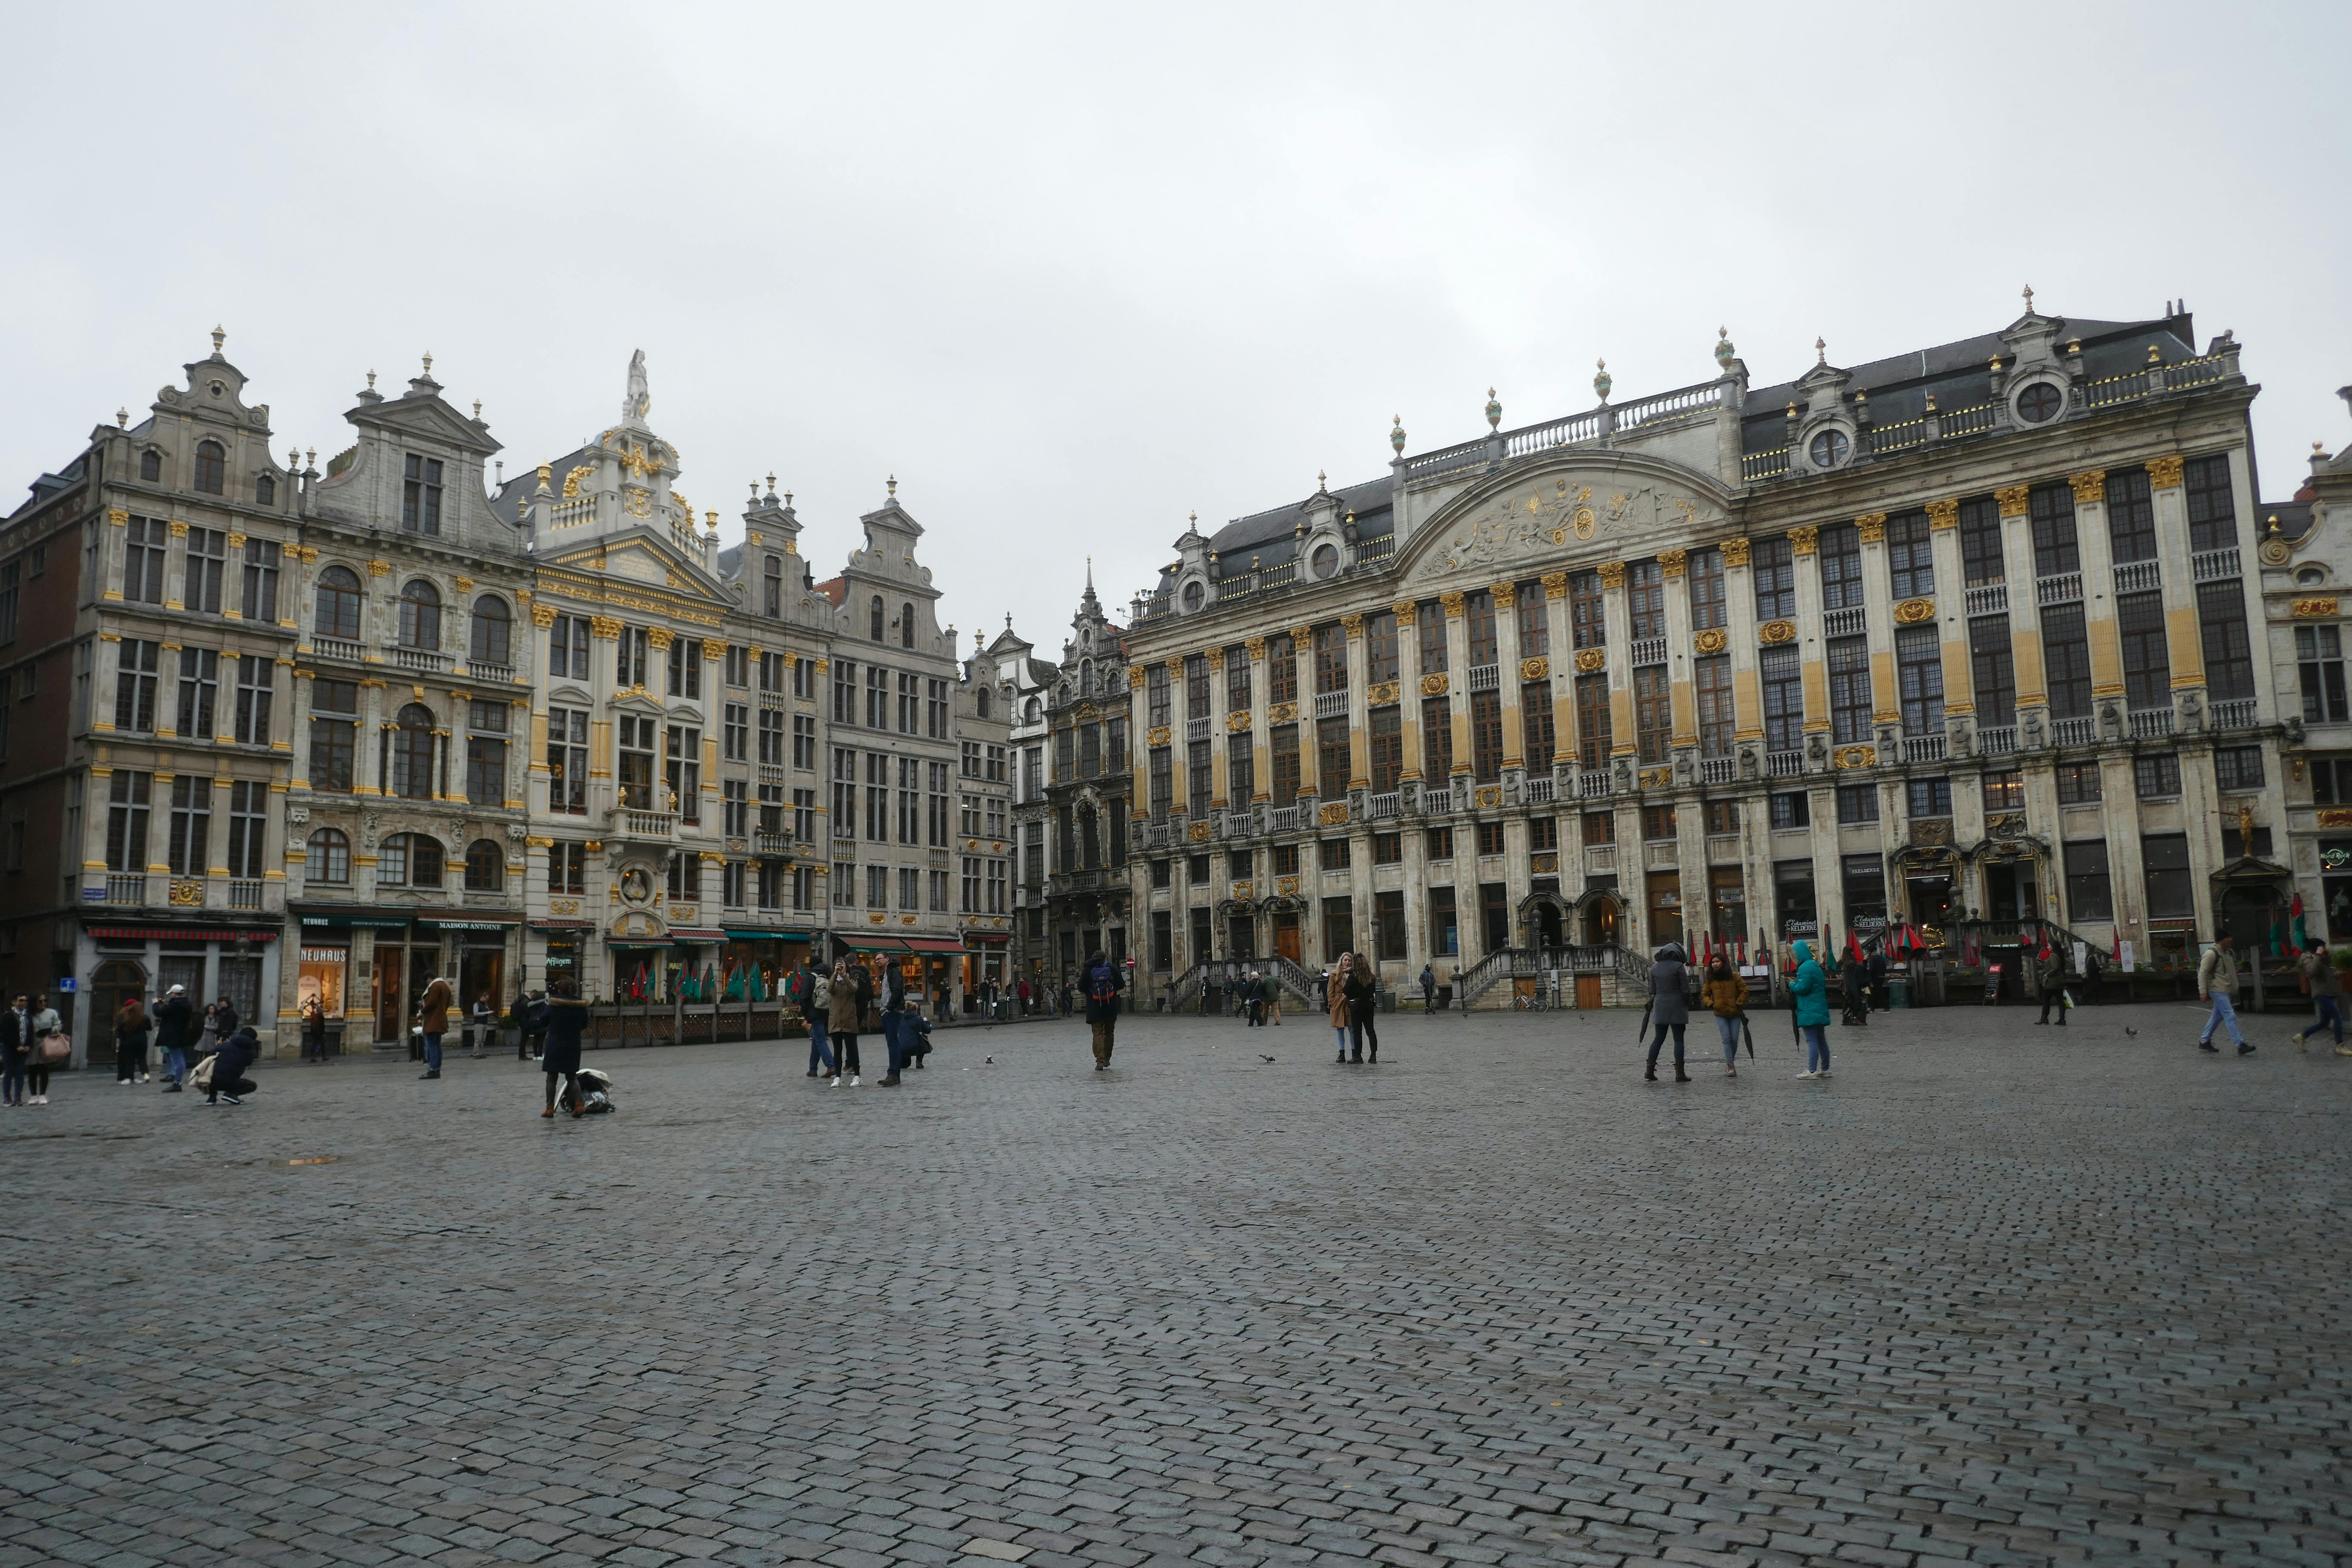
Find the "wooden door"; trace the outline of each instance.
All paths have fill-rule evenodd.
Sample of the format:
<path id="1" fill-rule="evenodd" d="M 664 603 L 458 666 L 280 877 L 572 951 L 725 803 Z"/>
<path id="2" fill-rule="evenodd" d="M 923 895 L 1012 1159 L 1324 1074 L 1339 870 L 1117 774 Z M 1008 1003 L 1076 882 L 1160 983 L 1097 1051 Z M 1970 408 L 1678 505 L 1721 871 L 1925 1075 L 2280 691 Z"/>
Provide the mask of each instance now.
<path id="1" fill-rule="evenodd" d="M 1274 936 L 1276 953 L 1294 963 L 1301 963 L 1301 938 L 1298 919 L 1294 913 L 1276 916 Z"/>
<path id="2" fill-rule="evenodd" d="M 1601 977 L 1597 975 L 1580 974 L 1575 977 L 1575 1005 L 1579 1010 L 1601 1008 Z"/>

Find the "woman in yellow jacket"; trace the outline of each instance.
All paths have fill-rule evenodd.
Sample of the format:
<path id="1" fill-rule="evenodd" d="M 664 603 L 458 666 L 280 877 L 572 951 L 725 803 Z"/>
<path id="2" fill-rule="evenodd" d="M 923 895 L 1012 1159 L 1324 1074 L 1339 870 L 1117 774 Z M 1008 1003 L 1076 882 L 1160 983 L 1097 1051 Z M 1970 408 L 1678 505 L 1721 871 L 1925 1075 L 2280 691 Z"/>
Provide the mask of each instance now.
<path id="1" fill-rule="evenodd" d="M 1736 1077 L 1736 1063 L 1748 992 L 1747 981 L 1737 973 L 1727 958 L 1718 955 L 1707 967 L 1701 998 L 1716 1017 L 1724 1055 L 1726 1075 Z"/>

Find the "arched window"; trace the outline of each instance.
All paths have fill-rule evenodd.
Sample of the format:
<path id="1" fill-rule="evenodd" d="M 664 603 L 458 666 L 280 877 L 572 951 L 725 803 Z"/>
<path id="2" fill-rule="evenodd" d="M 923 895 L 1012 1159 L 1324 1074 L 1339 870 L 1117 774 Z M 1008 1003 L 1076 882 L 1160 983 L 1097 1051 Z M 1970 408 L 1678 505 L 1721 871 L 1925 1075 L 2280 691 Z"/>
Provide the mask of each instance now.
<path id="1" fill-rule="evenodd" d="M 255 497 L 257 505 L 267 507 L 275 506 L 276 481 L 273 476 L 265 473 L 256 479 Z"/>
<path id="2" fill-rule="evenodd" d="M 155 482 L 161 479 L 162 458 L 160 451 L 151 448 L 141 453 L 139 467 L 139 477 L 142 481 Z"/>
<path id="3" fill-rule="evenodd" d="M 979 718 L 984 720 L 990 718 L 992 700 L 989 689 L 983 686 L 976 689 L 976 711 Z"/>
<path id="4" fill-rule="evenodd" d="M 878 595 L 871 598 L 869 609 L 870 639 L 879 644 L 885 640 L 884 619 L 885 616 L 884 602 Z"/>
<path id="5" fill-rule="evenodd" d="M 511 613 L 503 600 L 491 595 L 476 599 L 472 610 L 469 644 L 469 661 L 478 664 L 503 665 L 510 664 L 511 629 Z"/>
<path id="6" fill-rule="evenodd" d="M 1094 668 L 1090 658 L 1084 658 L 1081 662 L 1079 677 L 1079 689 L 1081 693 L 1090 692 L 1094 686 Z"/>
<path id="7" fill-rule="evenodd" d="M 464 887 L 466 890 L 493 892 L 502 890 L 505 864 L 503 852 L 498 843 L 489 839 L 478 839 L 468 846 L 466 857 Z"/>
<path id="8" fill-rule="evenodd" d="M 199 443 L 196 448 L 193 482 L 194 489 L 213 494 L 224 494 L 226 479 L 226 452 L 221 444 L 210 439 Z"/>
<path id="9" fill-rule="evenodd" d="M 1039 699 L 1033 696 L 1026 702 L 1025 718 L 1028 722 L 1035 722 L 1042 717 L 1042 705 Z"/>
<path id="10" fill-rule="evenodd" d="M 432 584 L 423 579 L 412 580 L 404 589 L 400 599 L 398 637 L 402 647 L 425 650 L 436 650 L 441 647 L 440 626 L 440 595 Z"/>
<path id="11" fill-rule="evenodd" d="M 344 885 L 349 884 L 351 865 L 348 837 L 340 830 L 324 826 L 314 831 L 309 837 L 305 876 L 306 882 L 316 884 Z"/>
<path id="12" fill-rule="evenodd" d="M 915 614 L 909 602 L 903 605 L 900 617 L 902 647 L 912 649 L 915 646 Z"/>
<path id="13" fill-rule="evenodd" d="M 313 631 L 318 635 L 353 642 L 360 638 L 362 592 L 358 576 L 348 569 L 339 565 L 328 567 L 321 573 L 317 584 Z"/>
<path id="14" fill-rule="evenodd" d="M 392 772 L 392 793 L 398 797 L 429 800 L 433 795 L 434 735 L 432 712 L 421 704 L 411 703 L 401 709 L 395 721 Z"/>
<path id="15" fill-rule="evenodd" d="M 438 840 L 425 834 L 410 834 L 397 837 L 393 842 L 404 842 L 408 885 L 416 888 L 436 889 L 442 886 L 445 873 L 446 851 Z"/>

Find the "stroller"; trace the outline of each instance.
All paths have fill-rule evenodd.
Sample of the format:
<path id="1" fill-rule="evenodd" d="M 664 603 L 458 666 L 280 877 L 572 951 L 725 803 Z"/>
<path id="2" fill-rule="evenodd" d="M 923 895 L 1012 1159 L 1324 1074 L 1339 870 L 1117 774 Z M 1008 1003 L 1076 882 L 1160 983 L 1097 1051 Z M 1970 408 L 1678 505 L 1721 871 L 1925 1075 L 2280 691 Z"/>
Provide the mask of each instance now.
<path id="1" fill-rule="evenodd" d="M 611 1097 L 612 1081 L 608 1074 L 594 1068 L 583 1068 L 570 1077 L 562 1090 L 561 1103 L 572 1116 L 614 1113 L 617 1109 Z"/>

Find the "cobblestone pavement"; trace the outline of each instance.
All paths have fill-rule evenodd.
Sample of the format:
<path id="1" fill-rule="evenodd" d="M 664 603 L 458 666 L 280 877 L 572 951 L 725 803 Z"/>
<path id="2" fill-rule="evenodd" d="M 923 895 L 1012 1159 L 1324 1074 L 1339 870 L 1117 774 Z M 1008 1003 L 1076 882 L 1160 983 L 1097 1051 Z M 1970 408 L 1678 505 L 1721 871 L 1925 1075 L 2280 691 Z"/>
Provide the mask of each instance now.
<path id="1" fill-rule="evenodd" d="M 1800 1083 L 1782 1014 L 1759 1019 L 1759 1061 L 1728 1082 L 1696 1051 L 1696 1082 L 1641 1082 L 1630 1014 L 1391 1020 L 1381 1066 L 1335 1068 L 1324 1027 L 1129 1019 L 1112 1073 L 1090 1072 L 1082 1026 L 953 1032 L 903 1090 L 818 1089 L 794 1044 L 606 1053 L 621 1115 L 541 1121 L 537 1079 L 510 1060 L 457 1061 L 436 1085 L 395 1064 L 266 1065 L 245 1109 L 61 1078 L 50 1108 L 0 1112 L 9 1192 L 0 1444 L 0 1563 L 2319 1563 L 2347 1558 L 2347 1148 L 2352 1058 L 2294 1053 L 2273 1017 L 2253 1058 L 2200 1056 L 2187 1007 L 2091 1009 L 2062 1034 L 2019 1010 L 1909 1013 L 1837 1031 L 1834 1078 Z"/>

